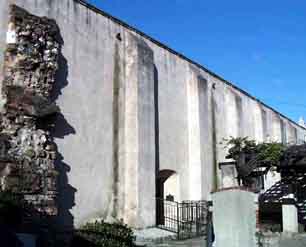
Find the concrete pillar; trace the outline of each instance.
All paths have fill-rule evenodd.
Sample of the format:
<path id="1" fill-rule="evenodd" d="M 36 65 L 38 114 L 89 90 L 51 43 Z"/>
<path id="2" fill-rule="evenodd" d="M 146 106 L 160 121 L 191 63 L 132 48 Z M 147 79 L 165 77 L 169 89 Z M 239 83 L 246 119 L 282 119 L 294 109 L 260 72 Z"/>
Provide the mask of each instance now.
<path id="1" fill-rule="evenodd" d="M 154 109 L 154 73 L 153 52 L 142 39 L 129 35 L 126 41 L 125 70 L 126 75 L 125 88 L 124 111 L 124 126 L 122 126 L 124 133 L 124 148 L 123 153 L 124 157 L 125 177 L 125 208 L 124 219 L 126 223 L 135 228 L 143 228 L 155 225 L 155 140 Z"/>
<path id="2" fill-rule="evenodd" d="M 201 136 L 200 129 L 199 92 L 199 86 L 198 75 L 191 67 L 191 72 L 187 82 L 187 89 L 188 111 L 188 149 L 189 171 L 189 200 L 201 200 L 202 194 L 202 179 L 201 148 Z"/>
<path id="3" fill-rule="evenodd" d="M 264 137 L 263 124 L 264 126 L 262 111 L 260 104 L 257 102 L 253 102 L 253 113 L 254 131 L 254 136 L 255 140 L 259 142 L 263 142 L 264 141 Z"/>
<path id="4" fill-rule="evenodd" d="M 282 206 L 282 216 L 283 228 L 283 232 L 299 233 L 298 232 L 298 215 L 297 208 L 295 205 L 294 196 L 295 195 L 291 194 L 285 199 L 285 201 Z"/>
<path id="5" fill-rule="evenodd" d="M 244 132 L 243 128 L 244 124 L 242 104 L 242 99 L 240 95 L 239 95 L 234 91 L 230 88 L 228 88 L 225 93 L 225 97 L 226 117 L 226 124 L 227 136 L 225 137 L 240 137 L 244 136 Z"/>
<path id="6" fill-rule="evenodd" d="M 282 140 L 281 122 L 281 121 L 280 117 L 275 113 L 273 112 L 271 113 L 272 115 L 272 137 L 271 135 L 272 140 L 271 141 L 281 142 Z"/>
<path id="7" fill-rule="evenodd" d="M 256 232 L 256 207 L 254 202 L 255 198 L 255 194 L 254 193 L 237 189 L 233 189 L 216 192 L 212 194 L 213 204 L 213 219 L 215 238 L 215 247 L 240 247 L 244 246 L 251 247 L 256 247 L 256 240 L 255 236 Z"/>

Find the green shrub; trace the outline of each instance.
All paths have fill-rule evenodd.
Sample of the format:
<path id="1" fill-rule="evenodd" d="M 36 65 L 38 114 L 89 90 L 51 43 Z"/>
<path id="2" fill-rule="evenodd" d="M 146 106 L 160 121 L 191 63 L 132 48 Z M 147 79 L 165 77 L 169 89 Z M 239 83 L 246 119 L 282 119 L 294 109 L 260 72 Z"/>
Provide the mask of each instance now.
<path id="1" fill-rule="evenodd" d="M 134 237 L 132 229 L 127 226 L 120 223 L 114 223 L 112 224 L 104 222 L 99 222 L 97 221 L 93 223 L 88 223 L 82 227 L 78 230 L 76 232 L 72 245 L 72 247 L 82 246 L 83 247 L 122 247 L 135 246 L 134 243 L 135 237 Z"/>
<path id="2" fill-rule="evenodd" d="M 258 143 L 257 144 L 255 140 L 251 140 L 247 137 L 239 137 L 235 138 L 231 137 L 228 139 L 224 139 L 225 143 L 225 148 L 229 149 L 228 150 L 228 154 L 225 158 L 230 158 L 237 161 L 242 153 L 252 156 L 253 155 L 257 157 L 257 162 L 271 166 L 277 166 L 281 158 L 286 147 L 281 143 L 273 142 L 267 143 L 269 142 Z"/>

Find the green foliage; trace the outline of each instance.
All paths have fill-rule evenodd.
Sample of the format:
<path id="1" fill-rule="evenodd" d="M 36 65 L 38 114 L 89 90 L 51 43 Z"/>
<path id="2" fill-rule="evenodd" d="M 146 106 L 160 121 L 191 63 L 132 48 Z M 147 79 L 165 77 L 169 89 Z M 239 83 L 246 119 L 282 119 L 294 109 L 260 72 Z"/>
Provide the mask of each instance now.
<path id="1" fill-rule="evenodd" d="M 261 143 L 257 145 L 257 149 L 258 157 L 261 162 L 270 164 L 273 166 L 279 165 L 278 164 L 282 156 L 285 149 L 285 147 L 284 145 L 280 143 L 273 142 L 271 143 Z"/>
<path id="2" fill-rule="evenodd" d="M 223 139 L 223 140 L 225 143 L 225 148 L 229 148 L 228 150 L 228 154 L 227 158 L 231 158 L 235 160 L 237 160 L 239 155 L 243 152 L 246 153 L 254 153 L 256 150 L 256 142 L 253 140 L 249 140 L 248 137 L 239 137 L 235 138 L 231 136 L 229 139 Z"/>
<path id="3" fill-rule="evenodd" d="M 122 247 L 135 246 L 134 243 L 135 237 L 134 237 L 132 229 L 125 225 L 121 223 L 114 223 L 112 224 L 104 222 L 99 222 L 97 221 L 93 223 L 88 223 L 82 227 L 77 232 L 74 240 L 71 247 L 79 246 L 86 247 L 86 246 L 95 247 Z"/>
<path id="4" fill-rule="evenodd" d="M 258 162 L 268 164 L 271 166 L 276 166 L 279 162 L 282 155 L 285 149 L 285 147 L 283 144 L 275 142 L 268 143 L 266 142 L 262 143 L 258 143 L 257 144 L 255 140 L 251 140 L 247 137 L 239 137 L 237 138 L 231 137 L 228 139 L 224 139 L 225 143 L 225 148 L 229 148 L 227 158 L 233 159 L 237 161 L 241 153 L 251 156 L 256 157 Z"/>

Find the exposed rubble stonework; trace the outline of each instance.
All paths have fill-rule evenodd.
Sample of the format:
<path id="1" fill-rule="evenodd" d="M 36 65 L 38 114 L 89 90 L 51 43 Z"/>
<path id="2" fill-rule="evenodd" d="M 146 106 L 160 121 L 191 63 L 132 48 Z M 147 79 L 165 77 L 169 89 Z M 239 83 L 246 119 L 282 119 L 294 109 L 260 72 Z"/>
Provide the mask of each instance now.
<path id="1" fill-rule="evenodd" d="M 57 153 L 56 147 L 50 134 L 50 116 L 59 111 L 55 103 L 51 102 L 51 96 L 58 64 L 58 56 L 60 51 L 59 30 L 54 21 L 44 17 L 38 17 L 30 14 L 22 8 L 12 5 L 10 11 L 10 17 L 7 35 L 7 47 L 5 52 L 4 79 L 2 83 L 2 97 L 5 103 L 0 116 L 0 151 L 1 189 L 22 194 L 27 202 L 34 206 L 35 210 L 46 215 L 57 215 L 56 196 L 56 188 L 57 172 L 54 165 Z"/>

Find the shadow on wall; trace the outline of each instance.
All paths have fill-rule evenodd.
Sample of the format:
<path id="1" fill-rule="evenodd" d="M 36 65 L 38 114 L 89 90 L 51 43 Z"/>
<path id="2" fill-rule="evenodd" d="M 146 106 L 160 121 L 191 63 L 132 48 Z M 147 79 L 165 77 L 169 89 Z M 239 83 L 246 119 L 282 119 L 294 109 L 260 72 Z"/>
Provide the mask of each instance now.
<path id="1" fill-rule="evenodd" d="M 155 173 L 156 179 L 156 187 L 157 185 L 157 177 L 159 172 L 160 166 L 159 147 L 159 104 L 158 106 L 159 102 L 158 99 L 159 95 L 158 91 L 159 87 L 158 82 L 158 71 L 156 66 L 154 63 L 154 101 L 155 125 L 155 167 L 156 175 Z M 157 192 L 156 197 L 158 197 L 158 193 Z M 156 192 L 158 191 L 157 189 Z"/>
<path id="2" fill-rule="evenodd" d="M 68 64 L 66 59 L 63 55 L 61 51 L 60 50 L 58 61 L 58 69 L 55 78 L 55 82 L 51 99 L 54 102 L 58 99 L 61 94 L 62 96 L 62 89 L 66 87 L 69 84 L 67 79 L 68 77 Z M 62 113 L 58 113 L 56 119 L 56 124 L 54 132 L 52 133 L 54 138 L 59 138 L 63 139 L 65 136 L 76 133 L 74 128 L 67 121 Z M 64 45 L 64 41 L 63 41 L 62 37 L 58 37 L 61 47 Z"/>
<path id="3" fill-rule="evenodd" d="M 55 161 L 55 167 L 59 174 L 58 177 L 58 182 L 57 186 L 58 190 L 58 215 L 55 217 L 54 222 L 57 231 L 69 231 L 73 230 L 74 220 L 73 215 L 69 212 L 75 204 L 75 194 L 78 190 L 69 184 L 68 177 L 71 167 L 63 161 L 65 157 L 59 152 L 62 150 L 58 150 L 57 158 Z M 68 64 L 66 59 L 62 53 L 62 47 L 64 44 L 63 38 L 59 35 L 58 40 L 61 46 L 60 51 L 58 63 L 59 66 L 55 78 L 55 83 L 52 94 L 51 99 L 52 101 L 56 101 L 62 93 L 62 89 L 66 87 L 69 84 L 67 79 L 68 77 Z M 54 139 L 59 138 L 63 139 L 66 135 L 76 134 L 75 129 L 67 121 L 62 113 L 57 113 L 55 121 L 55 125 L 52 130 L 51 134 Z"/>
<path id="4" fill-rule="evenodd" d="M 159 175 L 160 166 L 159 145 L 159 103 L 158 99 L 159 95 L 158 89 L 159 91 L 159 77 L 158 70 L 155 64 L 154 65 L 154 103 L 155 123 L 155 187 L 156 185 L 155 192 L 155 197 L 158 198 L 163 198 L 163 191 L 161 191 L 161 184 L 158 177 Z M 156 200 L 156 207 L 157 211 L 155 220 L 157 224 L 161 222 L 162 222 L 161 216 L 159 216 L 163 213 L 159 214 L 158 215 L 159 202 L 160 201 Z"/>

